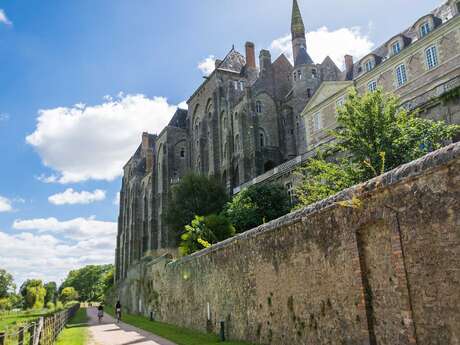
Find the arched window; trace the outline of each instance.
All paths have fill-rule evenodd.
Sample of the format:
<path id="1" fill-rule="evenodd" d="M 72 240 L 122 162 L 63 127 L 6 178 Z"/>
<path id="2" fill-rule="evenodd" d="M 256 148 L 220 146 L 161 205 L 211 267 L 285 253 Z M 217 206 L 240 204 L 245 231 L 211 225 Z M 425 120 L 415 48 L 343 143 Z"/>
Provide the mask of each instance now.
<path id="1" fill-rule="evenodd" d="M 309 88 L 307 88 L 307 96 L 309 99 L 312 95 L 311 89 Z"/>
<path id="2" fill-rule="evenodd" d="M 180 152 L 180 156 L 181 158 L 185 158 L 185 148 L 181 148 Z"/>
<path id="3" fill-rule="evenodd" d="M 259 135 L 259 139 L 260 147 L 264 147 L 265 145 L 265 136 L 263 132 L 262 131 Z"/>
<path id="4" fill-rule="evenodd" d="M 311 70 L 312 76 L 312 78 L 316 79 L 317 77 L 317 69 L 313 69 Z"/>
<path id="5" fill-rule="evenodd" d="M 258 113 L 262 113 L 262 103 L 261 101 L 257 101 L 256 104 L 256 112 Z"/>

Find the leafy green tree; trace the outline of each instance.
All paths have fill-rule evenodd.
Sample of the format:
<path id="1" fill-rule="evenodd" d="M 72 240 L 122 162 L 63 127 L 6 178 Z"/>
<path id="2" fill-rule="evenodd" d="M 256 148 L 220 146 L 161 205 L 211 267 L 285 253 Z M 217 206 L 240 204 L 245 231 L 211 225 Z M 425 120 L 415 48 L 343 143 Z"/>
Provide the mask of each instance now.
<path id="1" fill-rule="evenodd" d="M 337 139 L 335 143 L 329 146 L 315 158 L 311 159 L 297 171 L 303 180 L 295 190 L 295 196 L 299 202 L 297 207 L 302 207 L 323 199 L 351 186 L 377 176 L 420 157 L 451 142 L 460 131 L 460 126 L 419 118 L 416 113 L 409 113 L 399 105 L 399 99 L 380 90 L 360 96 L 351 88 L 344 106 L 338 109 L 338 129 L 330 132 Z M 341 159 L 335 157 L 346 157 Z"/>
<path id="2" fill-rule="evenodd" d="M 48 302 L 55 303 L 57 296 L 57 284 L 54 282 L 49 282 L 43 286 L 46 288 L 45 304 L 46 304 L 50 303 Z"/>
<path id="3" fill-rule="evenodd" d="M 409 113 L 400 106 L 400 100 L 396 96 L 385 93 L 380 89 L 375 92 L 370 92 L 360 96 L 355 90 L 351 89 L 344 106 L 338 109 L 338 129 L 331 132 L 337 139 L 337 147 L 340 152 L 351 153 L 350 160 L 363 168 L 364 176 L 367 180 L 380 174 L 382 166 L 386 172 L 419 157 L 429 152 L 440 148 L 453 139 L 460 127 L 456 125 L 449 125 L 445 123 L 419 118 L 416 113 Z"/>
<path id="4" fill-rule="evenodd" d="M 103 289 L 104 295 L 106 295 L 109 290 L 113 287 L 114 283 L 114 274 L 115 270 L 113 266 L 112 268 L 103 275 L 102 279 Z"/>
<path id="5" fill-rule="evenodd" d="M 33 280 L 30 284 L 26 286 L 25 291 L 26 291 L 25 298 L 25 304 L 27 308 L 38 309 L 42 309 L 44 306 L 46 291 L 41 280 Z"/>
<path id="6" fill-rule="evenodd" d="M 171 199 L 167 208 L 166 222 L 179 234 L 183 233 L 185 225 L 190 224 L 196 215 L 206 216 L 212 214 L 217 214 L 221 212 L 228 200 L 226 189 L 216 179 L 201 175 L 191 173 L 182 178 L 179 184 L 173 187 Z"/>
<path id="7" fill-rule="evenodd" d="M 13 276 L 5 270 L 4 269 L 0 269 L 0 298 L 4 298 L 8 297 L 10 293 L 14 292 L 15 288 L 16 290 L 16 286 L 14 283 Z"/>
<path id="8" fill-rule="evenodd" d="M 103 280 L 106 273 L 113 269 L 113 265 L 90 265 L 79 269 L 70 271 L 60 288 L 61 293 L 65 287 L 73 287 L 78 293 L 80 301 L 99 301 L 103 299 L 105 286 Z"/>
<path id="9" fill-rule="evenodd" d="M 224 215 L 210 215 L 205 217 L 197 215 L 190 225 L 186 225 L 184 233 L 181 236 L 181 242 L 179 248 L 182 255 L 188 255 L 205 248 L 209 247 L 213 244 L 217 243 L 235 235 L 235 229 Z"/>
<path id="10" fill-rule="evenodd" d="M 79 295 L 75 288 L 71 287 L 67 287 L 63 289 L 60 296 L 60 301 L 65 304 L 69 302 L 77 300 L 79 297 Z"/>
<path id="11" fill-rule="evenodd" d="M 264 223 L 278 218 L 288 213 L 290 209 L 290 199 L 286 191 L 282 185 L 278 184 L 261 184 L 251 186 L 238 194 L 228 203 L 224 212 L 230 221 L 235 227 L 238 232 L 242 232 L 258 226 Z"/>
<path id="12" fill-rule="evenodd" d="M 8 296 L 12 309 L 22 309 L 24 306 L 24 298 L 19 294 L 13 293 Z"/>

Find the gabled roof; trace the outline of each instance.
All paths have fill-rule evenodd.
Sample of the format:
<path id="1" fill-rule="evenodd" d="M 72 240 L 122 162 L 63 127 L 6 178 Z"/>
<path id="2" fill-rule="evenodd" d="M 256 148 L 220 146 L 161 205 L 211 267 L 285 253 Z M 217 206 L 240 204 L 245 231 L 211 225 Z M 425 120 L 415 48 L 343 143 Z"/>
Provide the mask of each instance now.
<path id="1" fill-rule="evenodd" d="M 235 47 L 232 47 L 232 48 L 225 58 L 223 60 L 217 67 L 217 69 L 228 71 L 231 71 L 235 72 L 240 73 L 246 63 L 245 57 L 240 53 L 233 48 Z"/>
<path id="2" fill-rule="evenodd" d="M 323 102 L 330 99 L 334 95 L 353 85 L 353 81 L 324 81 L 315 93 L 311 99 L 306 106 L 302 113 L 302 115 L 319 105 Z"/>

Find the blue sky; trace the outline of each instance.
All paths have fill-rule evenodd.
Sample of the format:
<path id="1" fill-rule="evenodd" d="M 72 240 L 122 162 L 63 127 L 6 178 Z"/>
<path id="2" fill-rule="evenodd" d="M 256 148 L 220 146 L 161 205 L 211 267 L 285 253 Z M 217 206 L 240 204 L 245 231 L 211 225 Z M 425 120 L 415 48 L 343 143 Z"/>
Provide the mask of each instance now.
<path id="1" fill-rule="evenodd" d="M 203 79 L 203 74 L 211 72 L 214 57 L 223 57 L 234 43 L 241 52 L 247 39 L 256 43 L 256 49 L 270 48 L 274 59 L 283 51 L 289 56 L 289 40 L 291 1 L 285 0 L 170 0 L 80 0 L 76 1 L 0 0 L 0 268 L 9 269 L 19 283 L 29 277 L 60 281 L 69 269 L 92 263 L 112 263 L 118 207 L 114 201 L 119 190 L 121 167 L 139 142 L 142 131 L 159 132 L 178 105 L 188 98 Z M 420 17 L 440 4 L 438 0 L 388 0 L 384 2 L 353 0 L 337 0 L 315 1 L 299 0 L 308 32 L 308 50 L 317 63 L 329 54 L 341 68 L 342 56 L 347 53 L 359 57 L 413 23 Z"/>

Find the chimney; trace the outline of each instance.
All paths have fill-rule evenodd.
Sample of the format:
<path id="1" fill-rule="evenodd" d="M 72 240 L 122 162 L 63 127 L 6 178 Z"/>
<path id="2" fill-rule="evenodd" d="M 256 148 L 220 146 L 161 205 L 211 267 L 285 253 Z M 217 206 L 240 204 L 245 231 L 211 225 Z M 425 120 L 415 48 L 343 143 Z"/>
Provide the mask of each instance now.
<path id="1" fill-rule="evenodd" d="M 250 42 L 246 42 L 245 46 L 246 50 L 246 65 L 248 68 L 252 68 L 254 69 L 256 68 L 255 53 L 255 47 L 254 43 Z"/>
<path id="2" fill-rule="evenodd" d="M 271 55 L 269 51 L 267 50 L 262 50 L 261 49 L 259 58 L 260 62 L 260 71 L 261 75 L 265 75 L 270 70 L 271 66 Z"/>
<path id="3" fill-rule="evenodd" d="M 142 151 L 145 152 L 149 147 L 149 134 L 147 132 L 143 132 L 142 135 Z"/>
<path id="4" fill-rule="evenodd" d="M 346 74 L 346 79 L 348 80 L 352 80 L 353 78 L 353 56 L 349 55 L 345 55 L 344 58 L 345 62 Z"/>

